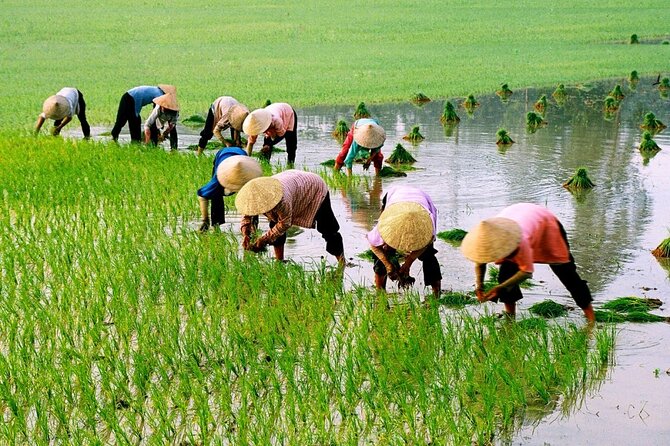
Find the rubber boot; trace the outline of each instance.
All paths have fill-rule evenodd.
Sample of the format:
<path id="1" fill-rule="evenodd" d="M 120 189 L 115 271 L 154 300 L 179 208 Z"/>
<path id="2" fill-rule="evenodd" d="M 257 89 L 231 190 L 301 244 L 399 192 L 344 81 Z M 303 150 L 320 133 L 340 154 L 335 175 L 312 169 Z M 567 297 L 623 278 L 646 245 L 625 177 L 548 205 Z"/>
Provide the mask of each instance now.
<path id="1" fill-rule="evenodd" d="M 208 230 L 210 225 L 209 218 L 209 200 L 203 197 L 198 196 L 201 215 L 201 224 L 198 231 L 204 232 Z"/>

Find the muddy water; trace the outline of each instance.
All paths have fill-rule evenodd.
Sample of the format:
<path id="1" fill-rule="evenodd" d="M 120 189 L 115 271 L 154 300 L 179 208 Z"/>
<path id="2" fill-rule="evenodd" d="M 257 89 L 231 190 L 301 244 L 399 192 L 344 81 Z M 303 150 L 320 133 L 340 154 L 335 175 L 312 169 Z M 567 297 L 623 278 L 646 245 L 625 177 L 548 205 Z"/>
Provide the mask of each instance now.
<path id="1" fill-rule="evenodd" d="M 625 98 L 618 113 L 606 119 L 602 111 L 604 98 L 617 81 L 566 87 L 569 97 L 560 107 L 550 96 L 552 90 L 517 90 L 505 104 L 496 96 L 476 98 L 482 105 L 470 116 L 459 106 L 460 125 L 446 130 L 439 121 L 445 101 L 436 101 L 419 108 L 409 103 L 367 106 L 388 133 L 384 151 L 387 157 L 398 142 L 403 144 L 417 160 L 416 169 L 405 178 L 377 179 L 356 164 L 353 173 L 366 176 L 365 184 L 331 191 L 334 212 L 341 223 L 347 257 L 355 264 L 346 271 L 347 286 L 373 284 L 372 264 L 355 256 L 368 248 L 365 235 L 375 224 L 384 190 L 394 184 L 410 184 L 428 191 L 439 210 L 438 230 L 467 229 L 512 203 L 528 201 L 549 207 L 564 224 L 581 274 L 590 283 L 596 308 L 608 300 L 629 295 L 660 298 L 665 304 L 657 313 L 670 317 L 670 267 L 658 262 L 649 252 L 670 234 L 670 128 L 653 138 L 663 149 L 652 159 L 644 159 L 638 150 L 644 113 L 651 111 L 665 124 L 670 124 L 670 100 L 662 98 L 650 79 L 642 79 L 635 92 L 624 86 Z M 666 414 L 670 399 L 670 324 L 619 324 L 615 364 L 599 388 L 561 410 L 551 407 L 544 408 L 538 421 L 528 420 L 512 444 L 667 444 L 670 434 L 670 420 Z M 339 118 L 352 122 L 353 107 L 317 107 L 297 110 L 299 121 L 297 168 L 321 169 L 320 163 L 337 155 L 340 145 L 330 134 Z M 443 289 L 466 290 L 473 289 L 473 267 L 456 248 L 439 240 L 436 244 L 443 275 Z M 570 297 L 546 265 L 538 265 L 533 279 L 540 285 L 526 291 L 518 309 L 522 318 L 530 305 L 548 298 L 572 305 Z M 307 230 L 288 241 L 285 256 L 309 267 L 320 264 L 325 253 L 323 241 L 315 230 Z M 587 195 L 576 197 L 560 186 L 580 167 L 586 167 L 596 187 Z M 548 96 L 549 106 L 545 114 L 548 125 L 534 133 L 526 132 L 525 116 L 542 93 Z M 197 143 L 199 129 L 180 128 L 180 147 Z M 505 128 L 516 143 L 504 150 L 495 145 L 497 129 Z M 401 139 L 417 124 L 426 139 L 415 146 Z M 412 270 L 420 292 L 425 292 L 419 261 Z M 579 311 L 572 311 L 570 317 L 580 324 L 583 320 Z M 285 163 L 285 153 L 273 155 L 275 161 Z M 233 215 L 229 220 L 234 230 L 240 217 Z M 460 106 L 461 98 L 451 101 Z"/>

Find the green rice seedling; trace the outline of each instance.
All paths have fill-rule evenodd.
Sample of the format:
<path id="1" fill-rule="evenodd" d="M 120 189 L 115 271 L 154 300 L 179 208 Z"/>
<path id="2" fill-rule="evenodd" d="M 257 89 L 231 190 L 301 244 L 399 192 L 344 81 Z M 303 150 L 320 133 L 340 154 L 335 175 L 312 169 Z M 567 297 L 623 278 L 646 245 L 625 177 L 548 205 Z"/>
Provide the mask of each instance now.
<path id="1" fill-rule="evenodd" d="M 645 114 L 643 123 L 640 126 L 640 128 L 647 130 L 651 132 L 659 132 L 667 127 L 664 123 L 657 119 L 654 113 L 649 112 Z"/>
<path id="2" fill-rule="evenodd" d="M 467 305 L 476 304 L 477 300 L 470 294 L 460 292 L 452 291 L 447 292 L 443 292 L 440 296 L 439 300 L 440 304 L 445 305 L 449 307 L 462 308 Z"/>
<path id="3" fill-rule="evenodd" d="M 648 298 L 643 298 L 632 296 L 625 297 L 621 297 L 607 302 L 601 308 L 621 313 L 636 311 L 647 311 L 661 307 L 663 302 L 658 299 Z"/>
<path id="4" fill-rule="evenodd" d="M 552 96 L 558 105 L 560 106 L 564 105 L 565 102 L 567 98 L 567 93 L 565 89 L 564 83 L 560 83 L 556 88 L 552 94 Z"/>
<path id="5" fill-rule="evenodd" d="M 506 102 L 513 93 L 513 92 L 509 87 L 507 83 L 502 83 L 500 89 L 496 91 L 496 95 L 500 97 L 503 102 Z"/>
<path id="6" fill-rule="evenodd" d="M 530 318 L 526 318 L 522 320 L 517 322 L 516 325 L 520 328 L 526 330 L 545 330 L 548 324 L 546 319 L 541 317 L 532 317 Z"/>
<path id="7" fill-rule="evenodd" d="M 198 114 L 195 114 L 183 119 L 180 120 L 181 124 L 191 127 L 199 127 L 206 123 L 206 118 Z"/>
<path id="8" fill-rule="evenodd" d="M 546 95 L 543 95 L 535 102 L 534 107 L 535 110 L 542 115 L 544 115 L 546 111 L 547 107 L 547 100 Z"/>
<path id="9" fill-rule="evenodd" d="M 336 124 L 335 128 L 332 133 L 332 136 L 339 140 L 344 140 L 346 136 L 349 131 L 349 127 L 348 123 L 344 120 L 339 120 Z"/>
<path id="10" fill-rule="evenodd" d="M 405 172 L 401 171 L 389 166 L 384 166 L 380 171 L 379 176 L 383 178 L 384 177 L 406 177 L 407 175 Z"/>
<path id="11" fill-rule="evenodd" d="M 474 113 L 474 110 L 480 105 L 476 100 L 473 94 L 471 94 L 467 96 L 462 104 L 466 111 L 470 114 Z"/>
<path id="12" fill-rule="evenodd" d="M 530 307 L 529 310 L 531 313 L 547 318 L 552 318 L 566 315 L 567 311 L 566 307 L 551 300 L 546 300 L 535 304 Z"/>
<path id="13" fill-rule="evenodd" d="M 365 104 L 364 102 L 360 102 L 356 108 L 356 109 L 353 115 L 354 119 L 358 119 L 367 118 L 371 117 L 371 115 L 367 109 Z"/>
<path id="14" fill-rule="evenodd" d="M 467 231 L 459 228 L 455 228 L 450 230 L 444 231 L 437 233 L 437 237 L 445 241 L 452 243 L 460 244 L 460 243 L 467 234 Z"/>
<path id="15" fill-rule="evenodd" d="M 272 104 L 272 101 L 270 99 L 266 99 L 263 105 L 263 108 L 268 106 Z"/>
<path id="16" fill-rule="evenodd" d="M 632 70 L 628 77 L 629 88 L 634 91 L 635 91 L 640 80 L 638 72 L 636 70 Z"/>
<path id="17" fill-rule="evenodd" d="M 643 311 L 632 311 L 625 314 L 624 317 L 627 322 L 634 322 L 638 323 L 649 322 L 667 322 L 669 318 L 653 314 Z"/>
<path id="18" fill-rule="evenodd" d="M 206 146 L 204 150 L 219 150 L 225 146 L 220 142 L 218 141 L 209 141 Z M 194 151 L 198 149 L 198 144 L 192 144 L 187 147 L 188 150 L 190 150 Z"/>
<path id="19" fill-rule="evenodd" d="M 637 34 L 633 34 L 630 36 L 630 40 L 629 43 L 632 44 L 640 44 L 639 39 Z"/>
<path id="20" fill-rule="evenodd" d="M 624 315 L 612 311 L 606 310 L 596 310 L 594 311 L 596 322 L 612 323 L 616 323 L 625 322 L 626 319 Z"/>
<path id="21" fill-rule="evenodd" d="M 624 99 L 625 95 L 624 95 L 622 90 L 621 85 L 617 84 L 608 95 L 612 97 L 618 101 L 620 101 Z"/>
<path id="22" fill-rule="evenodd" d="M 670 78 L 666 77 L 662 78 L 658 86 L 659 91 L 666 93 L 670 90 Z"/>
<path id="23" fill-rule="evenodd" d="M 493 265 L 489 265 L 487 270 L 487 274 L 488 278 L 484 281 L 483 286 L 484 291 L 488 291 L 495 286 L 499 285 L 498 275 L 499 277 L 499 269 Z M 530 279 L 526 279 L 519 284 L 520 287 L 525 289 L 532 288 L 536 284 Z"/>
<path id="24" fill-rule="evenodd" d="M 403 135 L 403 139 L 409 141 L 413 143 L 417 143 L 423 141 L 425 138 L 421 134 L 419 130 L 420 126 L 413 126 L 410 132 L 404 136 Z"/>
<path id="25" fill-rule="evenodd" d="M 542 116 L 538 113 L 534 111 L 529 111 L 526 115 L 526 129 L 529 133 L 533 133 L 537 131 L 541 127 L 546 125 L 547 123 Z"/>
<path id="26" fill-rule="evenodd" d="M 413 95 L 411 99 L 411 102 L 417 104 L 424 104 L 431 101 L 431 99 L 421 92 L 418 92 Z"/>
<path id="27" fill-rule="evenodd" d="M 642 141 L 640 142 L 639 149 L 642 151 L 657 151 L 662 150 L 653 139 L 651 132 L 645 131 L 642 135 Z"/>
<path id="28" fill-rule="evenodd" d="M 665 239 L 653 250 L 652 251 L 652 255 L 653 255 L 658 258 L 670 258 L 670 237 L 669 237 Z"/>
<path id="29" fill-rule="evenodd" d="M 334 167 L 335 163 L 335 159 L 330 159 L 325 161 L 321 163 L 319 164 L 326 167 Z"/>
<path id="30" fill-rule="evenodd" d="M 509 135 L 506 129 L 502 128 L 501 128 L 497 131 L 496 136 L 496 144 L 499 145 L 509 145 L 515 143 Z"/>
<path id="31" fill-rule="evenodd" d="M 386 162 L 390 164 L 398 165 L 399 164 L 412 164 L 416 162 L 416 159 L 399 143 L 398 143 L 392 153 L 389 157 Z"/>
<path id="32" fill-rule="evenodd" d="M 619 108 L 620 103 L 617 99 L 612 96 L 608 96 L 605 98 L 604 103 L 604 111 L 607 113 L 615 113 Z"/>
<path id="33" fill-rule="evenodd" d="M 458 123 L 460 121 L 460 117 L 457 114 L 454 105 L 450 101 L 446 101 L 443 112 L 440 118 L 440 122 L 444 125 L 451 123 L 452 124 Z"/>
<path id="34" fill-rule="evenodd" d="M 589 189 L 595 186 L 588 176 L 588 172 L 586 168 L 581 167 L 577 169 L 575 174 L 563 184 L 563 187 L 570 189 Z"/>

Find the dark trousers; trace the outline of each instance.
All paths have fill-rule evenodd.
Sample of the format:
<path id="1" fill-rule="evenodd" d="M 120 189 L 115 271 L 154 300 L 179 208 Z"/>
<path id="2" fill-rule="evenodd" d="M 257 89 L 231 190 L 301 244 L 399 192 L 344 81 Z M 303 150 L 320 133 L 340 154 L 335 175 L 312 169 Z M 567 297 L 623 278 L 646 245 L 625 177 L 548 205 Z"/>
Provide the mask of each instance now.
<path id="1" fill-rule="evenodd" d="M 81 91 L 77 90 L 79 97 L 78 101 L 79 111 L 77 115 L 81 125 L 83 136 L 86 138 L 90 137 L 90 126 L 87 120 L 86 115 L 86 104 L 83 95 Z M 57 126 L 61 124 L 62 120 L 54 120 L 54 126 Z"/>
<path id="2" fill-rule="evenodd" d="M 290 164 L 294 164 L 296 155 L 297 145 L 297 127 L 298 119 L 295 110 L 293 110 L 294 116 L 294 126 L 292 130 L 286 131 L 284 135 L 275 139 L 270 138 L 266 136 L 264 139 L 264 146 L 268 146 L 272 147 L 278 143 L 285 139 L 286 143 L 287 161 Z M 272 153 L 271 150 L 263 154 L 265 158 L 269 161 Z"/>
<path id="3" fill-rule="evenodd" d="M 136 142 L 141 142 L 141 117 L 135 113 L 135 102 L 132 96 L 126 92 L 121 98 L 115 123 L 111 133 L 113 140 L 118 140 L 119 135 L 124 125 L 128 123 L 131 141 Z"/>
<path id="4" fill-rule="evenodd" d="M 207 143 L 211 140 L 214 135 L 213 130 L 214 124 L 214 114 L 211 107 L 210 107 L 203 130 L 201 131 L 198 146 L 205 149 Z M 241 145 L 241 142 L 239 140 L 240 136 L 239 132 L 230 127 L 230 131 L 231 137 L 233 144 L 237 146 Z"/>
<path id="5" fill-rule="evenodd" d="M 571 252 L 569 255 L 569 262 L 564 264 L 549 264 L 552 270 L 569 292 L 578 306 L 583 309 L 587 307 L 592 302 L 592 298 L 590 290 L 586 281 L 582 280 L 576 270 L 576 265 Z M 512 303 L 519 300 L 523 297 L 520 286 L 516 285 L 508 291 L 501 290 L 498 294 L 498 300 L 505 303 Z M 511 277 L 519 270 L 518 265 L 512 262 L 505 261 L 500 266 L 498 278 L 499 283 L 502 283 Z M 559 221 L 559 228 L 569 250 L 569 246 L 564 228 Z"/>
<path id="6" fill-rule="evenodd" d="M 333 256 L 338 257 L 344 253 L 342 236 L 339 232 L 339 224 L 333 212 L 329 196 L 329 193 L 327 193 L 318 210 L 315 216 L 315 220 L 316 229 L 322 236 L 326 243 L 326 251 Z M 286 234 L 283 234 L 272 243 L 273 246 L 281 246 L 285 244 L 286 240 Z M 276 222 L 270 220 L 270 228 L 275 226 Z"/>
<path id="7" fill-rule="evenodd" d="M 438 251 L 434 247 L 432 242 L 418 258 L 422 262 L 423 268 L 424 283 L 429 286 L 442 279 L 441 270 L 438 261 L 435 255 Z M 385 266 L 373 253 L 374 261 L 373 269 L 375 274 L 384 276 L 388 274 Z M 389 259 L 395 258 L 396 250 L 389 247 L 385 249 L 385 253 Z M 396 268 L 400 268 L 399 263 L 392 261 L 392 262 Z"/>
<path id="8" fill-rule="evenodd" d="M 172 150 L 176 150 L 178 147 L 178 136 L 176 126 L 174 126 L 170 132 L 169 137 L 170 142 L 170 146 Z M 154 122 L 150 127 L 150 139 L 153 144 L 156 145 L 158 144 L 158 138 L 161 133 Z"/>

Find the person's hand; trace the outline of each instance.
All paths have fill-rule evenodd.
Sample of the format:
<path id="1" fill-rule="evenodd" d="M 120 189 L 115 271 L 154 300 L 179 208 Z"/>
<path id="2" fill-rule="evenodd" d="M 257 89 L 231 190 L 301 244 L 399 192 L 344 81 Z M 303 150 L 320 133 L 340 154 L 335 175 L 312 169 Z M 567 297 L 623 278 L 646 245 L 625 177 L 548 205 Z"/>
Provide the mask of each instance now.
<path id="1" fill-rule="evenodd" d="M 272 151 L 272 147 L 268 145 L 263 145 L 262 150 L 261 148 L 261 153 L 266 156 L 268 156 Z"/>
<path id="2" fill-rule="evenodd" d="M 486 301 L 485 297 L 485 293 L 483 289 L 481 288 L 476 288 L 475 290 L 475 294 L 478 301 L 483 303 L 484 302 Z"/>
<path id="3" fill-rule="evenodd" d="M 484 301 L 489 301 L 497 298 L 500 290 L 500 288 L 496 286 L 497 287 L 494 287 L 486 293 L 484 295 Z"/>
<path id="4" fill-rule="evenodd" d="M 242 242 L 242 246 L 244 250 L 250 250 L 251 246 L 251 241 L 249 236 L 247 235 L 246 234 L 243 238 Z"/>
<path id="5" fill-rule="evenodd" d="M 398 284 L 399 288 L 408 288 L 412 286 L 415 282 L 415 278 L 408 275 L 404 276 L 401 275 L 398 280 Z"/>
<path id="6" fill-rule="evenodd" d="M 261 252 L 265 250 L 265 244 L 257 240 L 257 241 L 250 246 L 250 249 L 251 251 L 256 253 Z"/>
<path id="7" fill-rule="evenodd" d="M 410 268 L 408 267 L 406 263 L 404 263 L 400 268 L 398 271 L 399 276 L 402 277 L 409 277 Z"/>
<path id="8" fill-rule="evenodd" d="M 387 265 L 386 264 L 387 275 L 389 279 L 393 281 L 397 281 L 398 280 L 400 276 L 398 270 L 391 264 Z"/>
<path id="9" fill-rule="evenodd" d="M 209 222 L 205 221 L 203 221 L 200 226 L 199 229 L 200 232 L 206 232 L 209 228 L 210 227 Z"/>
<path id="10" fill-rule="evenodd" d="M 371 159 L 367 159 L 363 164 L 363 168 L 366 172 L 368 170 L 371 164 Z"/>
<path id="11" fill-rule="evenodd" d="M 160 142 L 163 142 L 165 139 L 165 135 L 161 133 L 162 134 L 159 134 L 157 139 L 159 143 Z"/>
<path id="12" fill-rule="evenodd" d="M 60 134 L 61 128 L 62 127 L 55 126 L 52 130 L 52 135 L 54 136 L 58 136 Z"/>

